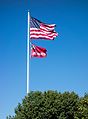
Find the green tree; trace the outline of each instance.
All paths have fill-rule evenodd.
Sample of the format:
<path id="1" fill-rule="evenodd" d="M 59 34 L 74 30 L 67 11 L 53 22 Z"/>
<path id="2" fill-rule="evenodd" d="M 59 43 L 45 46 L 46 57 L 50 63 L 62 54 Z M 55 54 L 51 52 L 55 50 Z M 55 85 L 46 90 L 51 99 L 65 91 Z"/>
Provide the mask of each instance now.
<path id="1" fill-rule="evenodd" d="M 77 117 L 78 103 L 79 99 L 78 95 L 73 92 L 69 93 L 70 92 L 66 92 L 62 94 L 57 92 L 58 91 L 48 91 L 43 93 L 41 92 L 30 92 L 23 100 L 21 105 L 20 102 L 15 110 L 15 116 L 13 117 L 8 117 L 8 119 L 75 119 Z"/>
<path id="2" fill-rule="evenodd" d="M 81 98 L 80 99 L 78 103 L 77 111 L 76 114 L 75 119 L 88 119 L 88 94 L 85 94 L 85 96 Z"/>

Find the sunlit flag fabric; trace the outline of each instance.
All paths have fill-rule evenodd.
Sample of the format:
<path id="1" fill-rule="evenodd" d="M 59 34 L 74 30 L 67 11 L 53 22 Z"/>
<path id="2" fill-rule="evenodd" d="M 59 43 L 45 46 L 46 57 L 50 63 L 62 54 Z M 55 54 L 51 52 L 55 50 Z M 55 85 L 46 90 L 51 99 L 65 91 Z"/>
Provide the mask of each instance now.
<path id="1" fill-rule="evenodd" d="M 47 56 L 47 52 L 46 54 L 47 50 L 46 49 L 38 46 L 36 46 L 33 44 L 31 44 L 31 57 L 34 57 L 43 58 Z"/>
<path id="2" fill-rule="evenodd" d="M 57 34 L 59 33 L 55 32 L 55 26 L 57 25 L 53 24 L 46 24 L 40 21 L 35 18 L 31 17 L 30 20 L 30 39 L 43 39 L 50 40 L 54 40 L 55 37 L 59 35 Z"/>

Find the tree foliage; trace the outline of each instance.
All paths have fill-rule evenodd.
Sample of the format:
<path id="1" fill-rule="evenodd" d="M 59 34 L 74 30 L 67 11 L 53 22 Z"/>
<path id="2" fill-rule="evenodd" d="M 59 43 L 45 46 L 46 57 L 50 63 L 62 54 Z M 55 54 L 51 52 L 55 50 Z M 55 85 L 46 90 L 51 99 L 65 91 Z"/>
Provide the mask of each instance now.
<path id="1" fill-rule="evenodd" d="M 88 95 L 83 96 L 85 97 L 80 98 L 80 100 L 79 100 L 76 114 L 75 119 L 88 119 Z"/>
<path id="2" fill-rule="evenodd" d="M 6 118 L 8 119 L 88 119 L 88 95 L 86 95 L 82 98 L 79 98 L 79 96 L 73 92 L 69 93 L 70 92 L 58 93 L 57 91 L 53 91 L 41 92 L 36 91 L 38 92 L 30 92 L 23 100 L 21 105 L 20 102 L 15 110 L 15 116 L 13 117 L 9 116 L 9 117 Z"/>

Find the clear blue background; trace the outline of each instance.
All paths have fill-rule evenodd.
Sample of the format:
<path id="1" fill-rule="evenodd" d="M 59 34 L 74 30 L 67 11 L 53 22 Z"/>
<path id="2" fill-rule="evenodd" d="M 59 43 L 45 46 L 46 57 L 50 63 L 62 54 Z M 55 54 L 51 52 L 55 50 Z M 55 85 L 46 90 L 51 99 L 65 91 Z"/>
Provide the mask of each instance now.
<path id="1" fill-rule="evenodd" d="M 29 0 L 31 1 L 23 0 L 25 1 L 19 0 L 7 0 L 9 1 L 4 0 L 1 2 L 0 0 L 0 119 L 6 119 L 6 116 L 10 114 L 11 115 L 15 114 L 14 113 L 14 109 L 17 105 L 19 101 L 20 103 L 26 94 L 26 54 L 27 32 L 27 12 L 29 8 L 31 15 L 32 16 L 44 22 L 49 23 L 54 23 L 57 25 L 56 30 L 59 34 L 59 36 L 53 41 L 41 40 L 31 41 L 34 43 L 39 46 L 41 46 L 47 49 L 48 50 L 47 54 L 48 54 L 47 58 L 39 59 L 35 58 L 31 59 L 30 64 L 30 90 L 33 91 L 37 91 L 56 90 L 61 92 L 68 91 L 75 91 L 79 96 L 83 96 L 84 94 L 88 92 L 88 1 L 86 0 Z"/>

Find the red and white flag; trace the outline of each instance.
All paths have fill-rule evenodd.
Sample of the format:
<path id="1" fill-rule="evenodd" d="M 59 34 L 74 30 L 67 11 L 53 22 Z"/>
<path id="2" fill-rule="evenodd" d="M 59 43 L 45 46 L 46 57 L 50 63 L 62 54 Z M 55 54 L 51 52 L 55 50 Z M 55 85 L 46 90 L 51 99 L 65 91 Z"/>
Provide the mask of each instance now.
<path id="1" fill-rule="evenodd" d="M 47 52 L 46 54 L 47 50 L 46 49 L 38 46 L 36 46 L 32 44 L 31 47 L 31 57 L 34 57 L 43 58 L 47 56 Z"/>
<path id="2" fill-rule="evenodd" d="M 59 33 L 55 32 L 55 26 L 57 25 L 53 24 L 47 24 L 43 23 L 40 21 L 34 18 L 31 18 L 30 23 L 30 39 L 43 39 L 50 40 L 54 40 L 55 37 L 59 35 L 57 34 Z"/>

